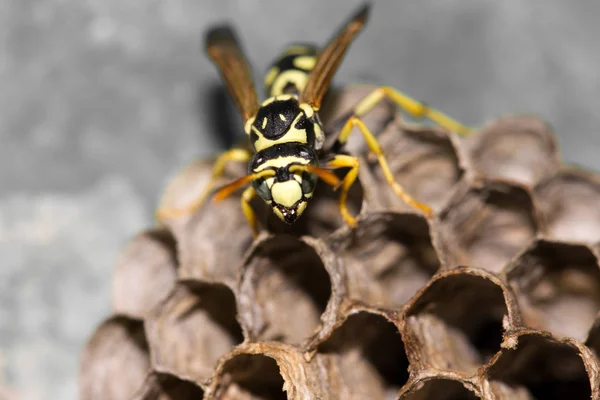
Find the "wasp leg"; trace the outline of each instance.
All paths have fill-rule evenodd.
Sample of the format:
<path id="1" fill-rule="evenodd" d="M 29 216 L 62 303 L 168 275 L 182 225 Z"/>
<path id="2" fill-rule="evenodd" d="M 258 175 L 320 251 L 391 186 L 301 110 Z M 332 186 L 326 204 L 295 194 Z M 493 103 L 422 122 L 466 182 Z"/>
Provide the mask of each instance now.
<path id="1" fill-rule="evenodd" d="M 241 206 L 247 220 L 252 229 L 253 235 L 256 238 L 258 235 L 258 230 L 257 225 L 256 216 L 249 202 L 256 196 L 256 192 L 252 186 L 248 186 L 242 194 L 241 199 Z"/>
<path id="2" fill-rule="evenodd" d="M 398 196 L 407 204 L 420 210 L 427 215 L 433 215 L 432 210 L 427 206 L 414 200 L 396 181 L 390 170 L 382 150 L 377 140 L 362 121 L 357 116 L 351 116 L 342 129 L 337 140 L 341 145 L 345 144 L 348 139 L 352 129 L 356 126 L 362 134 L 370 150 L 376 155 L 387 182 Z M 346 221 L 348 221 L 347 215 L 349 215 L 345 205 L 347 194 L 349 188 L 356 178 L 358 173 L 358 159 L 348 156 L 337 155 L 327 165 L 333 167 L 350 167 L 351 169 L 344 179 L 342 186 L 342 192 L 340 198 L 340 210 Z"/>
<path id="3" fill-rule="evenodd" d="M 341 193 L 339 197 L 339 205 L 340 213 L 348 226 L 352 227 L 356 225 L 356 220 L 349 212 L 346 204 L 348 192 L 358 175 L 359 161 L 356 157 L 346 155 L 336 154 L 333 159 L 326 163 L 327 167 L 335 169 L 349 167 L 349 171 L 345 176 L 341 184 Z"/>
<path id="4" fill-rule="evenodd" d="M 373 109 L 379 103 L 385 98 L 389 98 L 398 106 L 412 116 L 418 118 L 427 118 L 442 127 L 463 136 L 467 136 L 472 132 L 472 128 L 467 127 L 456 121 L 450 117 L 435 109 L 431 108 L 427 105 L 412 98 L 393 88 L 384 86 L 376 89 L 361 100 L 354 108 L 351 115 L 361 118 Z"/>
<path id="5" fill-rule="evenodd" d="M 216 160 L 213 166 L 211 176 L 205 188 L 199 196 L 190 204 L 182 208 L 161 208 L 156 211 L 156 219 L 161 220 L 168 218 L 175 218 L 191 214 L 200 208 L 206 200 L 213 189 L 219 177 L 223 175 L 227 163 L 231 161 L 244 162 L 248 162 L 252 157 L 252 153 L 244 149 L 235 148 L 222 153 Z"/>

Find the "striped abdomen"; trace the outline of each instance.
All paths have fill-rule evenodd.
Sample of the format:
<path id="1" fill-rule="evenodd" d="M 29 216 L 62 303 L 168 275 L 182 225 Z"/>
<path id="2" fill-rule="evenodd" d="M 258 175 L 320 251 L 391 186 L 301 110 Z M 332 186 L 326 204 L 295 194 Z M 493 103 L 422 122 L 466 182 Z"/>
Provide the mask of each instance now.
<path id="1" fill-rule="evenodd" d="M 273 97 L 285 94 L 293 94 L 298 95 L 303 89 L 307 82 L 308 76 L 316 64 L 317 48 L 309 45 L 293 45 L 288 47 L 272 66 L 265 77 L 265 86 L 268 97 Z"/>

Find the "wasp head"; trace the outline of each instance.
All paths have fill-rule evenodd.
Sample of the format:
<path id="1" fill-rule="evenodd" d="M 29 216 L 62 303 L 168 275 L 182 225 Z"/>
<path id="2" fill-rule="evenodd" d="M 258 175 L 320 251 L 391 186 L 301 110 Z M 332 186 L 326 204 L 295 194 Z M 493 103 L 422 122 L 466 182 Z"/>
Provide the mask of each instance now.
<path id="1" fill-rule="evenodd" d="M 252 181 L 252 185 L 260 197 L 271 207 L 273 211 L 280 219 L 289 224 L 293 224 L 303 212 L 312 196 L 315 189 L 318 177 L 305 168 L 309 165 L 318 165 L 318 160 L 315 151 L 309 146 L 297 143 L 285 143 L 270 147 L 255 154 L 249 166 L 249 172 L 254 173 L 269 170 L 273 173 Z"/>

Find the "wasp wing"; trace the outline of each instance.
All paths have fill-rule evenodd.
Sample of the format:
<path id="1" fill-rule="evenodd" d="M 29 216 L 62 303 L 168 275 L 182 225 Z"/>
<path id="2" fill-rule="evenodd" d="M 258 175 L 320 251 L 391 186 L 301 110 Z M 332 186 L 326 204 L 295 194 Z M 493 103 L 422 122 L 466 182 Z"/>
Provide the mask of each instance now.
<path id="1" fill-rule="evenodd" d="M 317 62 L 309 77 L 306 85 L 300 97 L 301 102 L 308 103 L 316 109 L 319 109 L 323 98 L 338 67 L 341 62 L 348 47 L 355 37 L 361 30 L 365 24 L 368 16 L 370 5 L 366 3 L 343 27 L 328 44 L 320 54 Z"/>
<path id="2" fill-rule="evenodd" d="M 232 29 L 228 27 L 224 26 L 211 29 L 207 34 L 206 39 L 206 49 L 208 54 L 219 69 L 229 91 L 245 123 L 249 118 L 254 117 L 259 108 L 259 103 L 252 77 L 251 70 Z"/>

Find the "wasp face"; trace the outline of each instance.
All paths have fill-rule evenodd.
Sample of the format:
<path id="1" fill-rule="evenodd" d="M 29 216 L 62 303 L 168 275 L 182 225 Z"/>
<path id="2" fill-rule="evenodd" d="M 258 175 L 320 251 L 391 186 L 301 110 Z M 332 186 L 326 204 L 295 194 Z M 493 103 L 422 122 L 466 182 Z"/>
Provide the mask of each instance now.
<path id="1" fill-rule="evenodd" d="M 287 224 L 293 224 L 306 208 L 308 200 L 312 198 L 318 177 L 302 168 L 303 165 L 318 165 L 317 157 L 313 149 L 309 146 L 297 143 L 283 143 L 256 153 L 248 168 L 252 174 L 267 169 L 274 170 L 274 176 L 258 179 L 252 182 L 254 189 L 271 207 L 274 213 Z"/>

